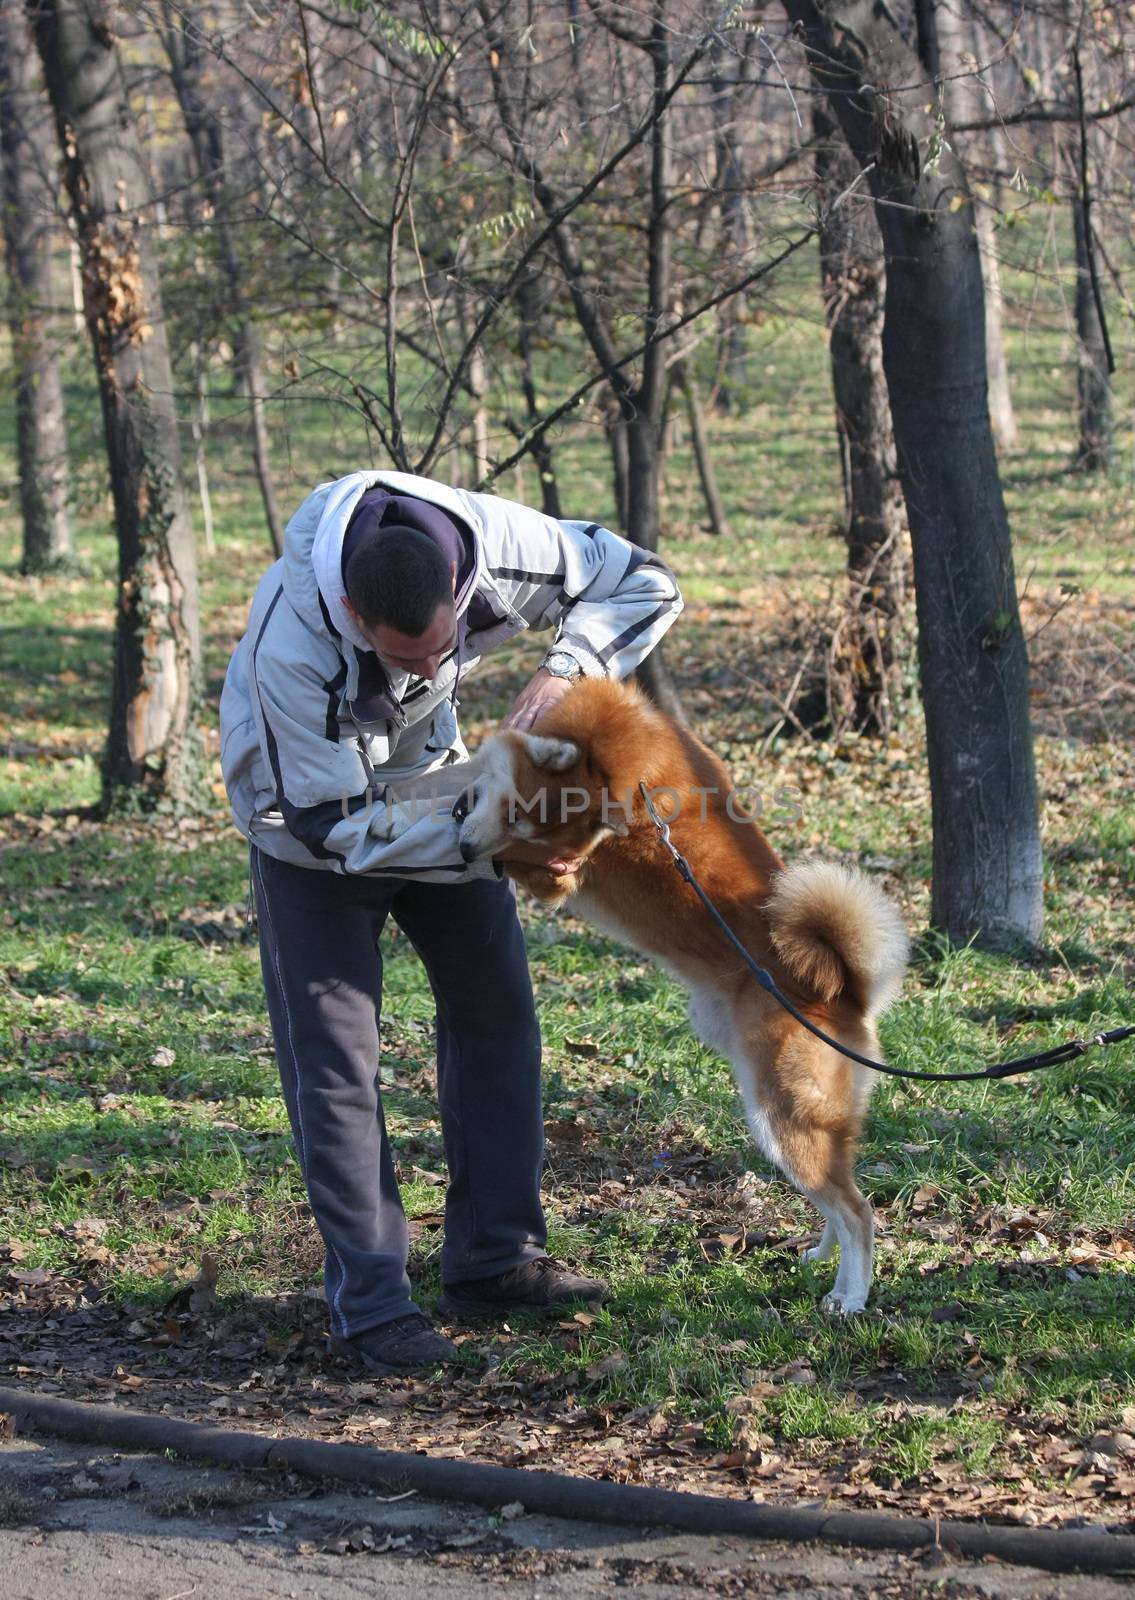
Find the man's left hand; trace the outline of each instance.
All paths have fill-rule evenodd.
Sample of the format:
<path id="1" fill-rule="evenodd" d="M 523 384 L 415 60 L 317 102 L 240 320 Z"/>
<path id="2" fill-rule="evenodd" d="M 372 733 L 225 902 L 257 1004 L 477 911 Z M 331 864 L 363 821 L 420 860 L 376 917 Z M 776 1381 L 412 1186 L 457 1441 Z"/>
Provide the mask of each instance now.
<path id="1" fill-rule="evenodd" d="M 523 732 L 531 730 L 543 714 L 560 701 L 571 689 L 576 680 L 555 676 L 540 667 L 518 697 L 501 726 Z"/>

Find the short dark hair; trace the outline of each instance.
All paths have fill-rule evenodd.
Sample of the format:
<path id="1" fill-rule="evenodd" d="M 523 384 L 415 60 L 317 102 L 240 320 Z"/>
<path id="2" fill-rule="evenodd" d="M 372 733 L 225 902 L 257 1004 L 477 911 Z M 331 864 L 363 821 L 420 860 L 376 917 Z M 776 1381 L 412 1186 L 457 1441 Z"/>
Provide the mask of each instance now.
<path id="1" fill-rule="evenodd" d="M 345 575 L 347 595 L 356 612 L 367 626 L 388 626 L 409 637 L 417 637 L 427 632 L 439 606 L 454 599 L 450 568 L 438 546 L 426 535 L 409 527 L 395 526 L 377 529 L 363 538 L 348 560 Z"/>

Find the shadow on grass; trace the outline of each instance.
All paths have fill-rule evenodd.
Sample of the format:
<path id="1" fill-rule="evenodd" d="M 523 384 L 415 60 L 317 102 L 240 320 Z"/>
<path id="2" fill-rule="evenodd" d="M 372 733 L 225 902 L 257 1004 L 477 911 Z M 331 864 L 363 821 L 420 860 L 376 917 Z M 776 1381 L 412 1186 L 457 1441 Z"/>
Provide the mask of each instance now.
<path id="1" fill-rule="evenodd" d="M 35 688 L 37 715 L 69 730 L 105 727 L 112 669 L 112 637 L 109 630 L 63 625 L 48 627 L 23 623 L 0 627 L 0 679 L 7 679 L 9 696 L 23 688 Z M 74 673 L 78 681 L 60 682 L 61 675 Z"/>
<path id="2" fill-rule="evenodd" d="M 8 906 L 23 929 L 44 934 L 81 932 L 97 920 L 109 930 L 117 923 L 127 936 L 163 938 L 179 932 L 176 925 L 187 903 L 213 906 L 220 912 L 244 911 L 248 892 L 246 848 L 237 836 L 206 840 L 187 851 L 138 824 L 127 831 L 113 824 L 85 823 L 62 841 L 40 836 L 0 846 L 0 879 L 6 886 Z"/>

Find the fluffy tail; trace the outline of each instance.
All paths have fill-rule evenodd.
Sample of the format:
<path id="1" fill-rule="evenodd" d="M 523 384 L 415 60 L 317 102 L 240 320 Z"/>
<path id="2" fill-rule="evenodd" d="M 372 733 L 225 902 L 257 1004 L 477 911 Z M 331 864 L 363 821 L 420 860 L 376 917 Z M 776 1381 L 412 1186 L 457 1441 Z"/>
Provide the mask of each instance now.
<path id="1" fill-rule="evenodd" d="M 773 944 L 792 977 L 825 1002 L 849 989 L 870 1015 L 880 1014 L 899 992 L 909 952 L 909 940 L 897 910 L 870 879 L 834 863 L 815 861 L 790 866 L 777 878 L 767 907 Z"/>

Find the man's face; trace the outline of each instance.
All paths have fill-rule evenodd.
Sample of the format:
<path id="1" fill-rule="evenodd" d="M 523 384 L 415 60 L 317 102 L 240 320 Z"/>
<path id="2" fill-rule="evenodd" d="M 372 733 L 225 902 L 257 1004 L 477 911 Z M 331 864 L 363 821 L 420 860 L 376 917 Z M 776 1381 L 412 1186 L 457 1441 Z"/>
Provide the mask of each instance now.
<path id="1" fill-rule="evenodd" d="M 442 660 L 456 648 L 458 635 L 456 611 L 451 601 L 438 606 L 433 618 L 425 631 L 416 637 L 403 634 L 388 625 L 378 624 L 371 626 L 359 623 L 362 632 L 384 665 L 427 680 L 436 678 Z"/>

